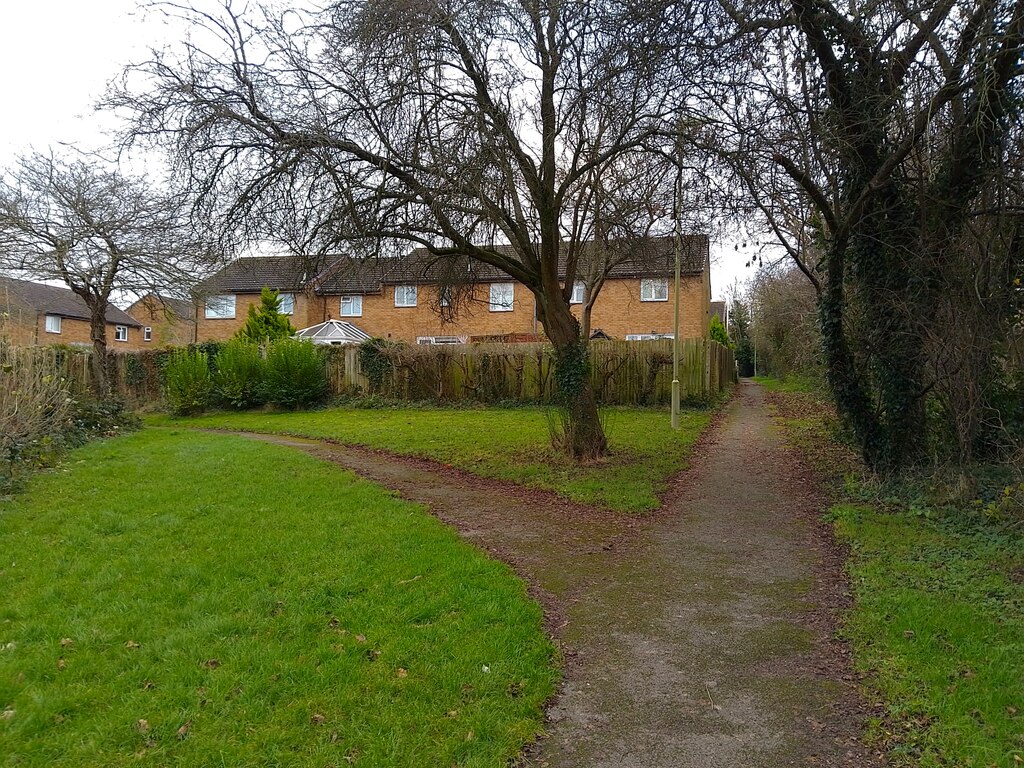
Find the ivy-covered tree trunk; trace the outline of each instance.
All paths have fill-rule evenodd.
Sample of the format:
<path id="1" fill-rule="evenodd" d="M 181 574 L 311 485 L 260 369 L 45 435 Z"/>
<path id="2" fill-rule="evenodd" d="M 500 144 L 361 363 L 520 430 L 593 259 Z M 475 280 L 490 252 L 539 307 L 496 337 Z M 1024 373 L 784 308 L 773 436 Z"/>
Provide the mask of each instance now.
<path id="1" fill-rule="evenodd" d="M 91 385 L 94 395 L 101 400 L 105 399 L 109 393 L 107 345 L 106 340 L 106 320 L 105 313 L 106 305 L 101 302 L 97 302 L 90 306 L 90 337 L 92 344 L 92 354 L 90 358 Z"/>
<path id="2" fill-rule="evenodd" d="M 541 321 L 554 348 L 555 374 L 556 386 L 561 406 L 564 410 L 565 448 L 577 459 L 592 459 L 604 455 L 607 449 L 607 441 L 600 419 L 591 379 L 590 359 L 588 346 L 581 336 L 580 325 L 562 294 L 543 295 L 541 303 Z"/>
<path id="3" fill-rule="evenodd" d="M 910 320 L 920 309 L 921 296 L 912 255 L 919 229 L 915 226 L 915 200 L 898 179 L 890 179 L 858 222 L 854 233 L 847 239 L 831 244 L 826 261 L 826 279 L 819 301 L 819 307 L 828 379 L 837 407 L 854 432 L 867 465 L 883 474 L 897 471 L 918 459 L 924 445 L 923 373 L 925 364 L 920 337 Z M 850 165 L 864 164 L 863 177 L 857 174 L 850 185 L 855 190 L 874 174 L 885 156 L 875 151 L 884 145 L 884 137 L 869 137 L 881 142 L 861 145 L 858 152 L 851 151 Z M 850 317 L 848 292 L 852 288 L 855 292 L 856 314 Z"/>

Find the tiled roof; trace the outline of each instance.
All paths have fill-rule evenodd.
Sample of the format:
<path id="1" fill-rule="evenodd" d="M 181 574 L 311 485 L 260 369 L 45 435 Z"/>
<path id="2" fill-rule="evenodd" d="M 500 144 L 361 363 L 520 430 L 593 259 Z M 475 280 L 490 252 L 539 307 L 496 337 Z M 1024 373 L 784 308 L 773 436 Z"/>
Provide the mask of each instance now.
<path id="1" fill-rule="evenodd" d="M 90 315 L 88 308 L 83 300 L 69 289 L 60 287 L 11 278 L 0 277 L 0 294 L 7 291 L 23 304 L 37 312 L 71 318 L 90 320 Z M 107 306 L 106 321 L 110 323 L 140 327 L 139 323 L 122 310 L 111 304 Z"/>
<path id="2" fill-rule="evenodd" d="M 471 282 L 489 282 L 506 279 L 506 274 L 492 266 L 464 257 L 441 257 L 431 254 L 426 248 L 415 248 L 407 258 L 397 260 L 393 268 L 385 272 L 383 282 L 387 284 L 413 282 L 439 282 L 451 274 L 471 273 Z M 620 249 L 623 254 L 612 267 L 609 276 L 613 278 L 666 277 L 674 274 L 675 239 L 671 236 L 630 241 L 613 241 L 608 245 L 612 249 Z M 705 235 L 687 235 L 682 238 L 681 272 L 685 275 L 699 275 L 708 264 L 709 240 Z M 595 240 L 584 243 L 580 261 L 586 261 L 589 251 L 597 247 Z M 558 275 L 564 280 L 566 270 L 566 252 L 563 248 Z M 512 246 L 497 246 L 497 251 L 514 256 Z"/>
<path id="3" fill-rule="evenodd" d="M 404 257 L 361 260 L 343 256 L 330 257 L 324 267 L 318 270 L 306 260 L 295 257 L 251 257 L 238 259 L 202 284 L 204 293 L 257 293 L 265 286 L 277 290 L 294 291 L 311 285 L 319 295 L 379 293 L 384 284 L 435 283 L 457 276 L 461 281 L 467 274 L 470 282 L 490 282 L 507 280 L 508 276 L 497 268 L 465 256 L 439 256 L 432 254 L 425 248 L 416 248 Z M 611 243 L 611 247 L 624 249 L 627 255 L 612 267 L 610 276 L 614 278 L 665 277 L 674 274 L 675 238 L 668 236 L 630 242 L 620 241 Z M 687 235 L 682 238 L 682 275 L 700 275 L 708 265 L 709 243 L 706 235 Z M 496 250 L 512 256 L 514 252 L 510 246 L 497 246 Z M 584 251 L 596 247 L 592 241 L 583 245 Z M 565 265 L 564 260 L 558 271 L 564 279 Z"/>
<path id="4" fill-rule="evenodd" d="M 228 293 L 259 293 L 264 287 L 287 292 L 301 291 L 320 270 L 313 264 L 304 259 L 292 256 L 274 257 L 242 257 L 228 265 L 217 273 L 201 283 L 202 291 L 207 294 Z"/>
<path id="5" fill-rule="evenodd" d="M 328 265 L 314 281 L 313 285 L 317 293 L 323 295 L 356 294 L 368 294 L 379 293 L 385 276 L 401 260 L 392 258 L 385 258 L 362 260 L 345 257 L 334 257 Z"/>

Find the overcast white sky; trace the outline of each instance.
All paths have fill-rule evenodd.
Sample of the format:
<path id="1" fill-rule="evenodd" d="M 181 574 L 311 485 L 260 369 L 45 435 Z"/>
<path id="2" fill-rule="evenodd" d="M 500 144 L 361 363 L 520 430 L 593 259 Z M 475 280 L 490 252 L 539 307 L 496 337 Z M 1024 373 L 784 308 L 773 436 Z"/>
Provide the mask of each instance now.
<path id="1" fill-rule="evenodd" d="M 176 41 L 179 33 L 157 15 L 140 11 L 136 0 L 10 0 L 4 3 L 4 18 L 0 28 L 0 128 L 0 164 L 7 165 L 13 157 L 32 148 L 42 150 L 63 141 L 94 149 L 105 145 L 104 131 L 116 127 L 111 116 L 94 112 L 93 105 L 109 80 L 117 76 L 124 64 L 142 58 L 148 48 Z M 743 266 L 748 257 L 735 252 L 733 242 L 712 242 L 712 298 L 721 298 L 735 279 L 746 280 L 754 271 Z"/>

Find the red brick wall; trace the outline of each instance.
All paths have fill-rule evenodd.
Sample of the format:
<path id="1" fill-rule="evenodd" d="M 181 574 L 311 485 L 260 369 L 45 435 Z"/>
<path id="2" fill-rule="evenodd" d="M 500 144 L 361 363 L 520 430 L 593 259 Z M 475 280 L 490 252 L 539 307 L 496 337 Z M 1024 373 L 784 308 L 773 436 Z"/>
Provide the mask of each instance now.
<path id="1" fill-rule="evenodd" d="M 152 339 L 149 343 L 142 341 L 142 348 L 169 346 L 182 346 L 191 343 L 195 340 L 195 326 L 194 321 L 179 318 L 172 313 L 168 313 L 165 307 L 157 301 L 147 298 L 138 301 L 126 310 L 129 315 L 143 326 L 149 326 L 152 330 Z M 139 329 L 140 338 L 144 338 L 142 329 Z"/>
<path id="2" fill-rule="evenodd" d="M 200 305 L 198 310 L 197 331 L 197 341 L 225 341 L 233 337 L 246 322 L 249 307 L 260 305 L 260 293 L 236 294 L 235 317 L 227 319 L 214 319 L 205 317 L 205 306 Z M 297 330 L 323 321 L 323 299 L 303 293 L 295 293 L 294 298 L 294 312 L 288 319 Z"/>
<path id="3" fill-rule="evenodd" d="M 423 336 L 480 336 L 543 333 L 543 328 L 535 319 L 535 299 L 522 284 L 514 284 L 513 311 L 492 313 L 489 308 L 490 284 L 476 285 L 469 305 L 454 323 L 444 323 L 436 312 L 437 285 L 419 285 L 416 307 L 395 307 L 395 286 L 386 284 L 380 294 L 362 296 L 362 315 L 358 317 L 341 317 L 340 296 L 321 297 L 309 294 L 296 294 L 292 324 L 297 328 L 307 327 L 331 318 L 348 320 L 370 335 L 412 342 Z M 640 279 L 606 281 L 592 313 L 592 330 L 600 329 L 614 338 L 624 339 L 627 334 L 671 333 L 673 328 L 673 284 L 669 278 L 669 300 L 661 302 L 640 301 Z M 685 277 L 681 281 L 680 337 L 687 338 L 707 335 L 710 318 L 710 286 L 706 275 Z M 198 340 L 225 340 L 231 338 L 244 323 L 249 306 L 259 303 L 259 294 L 238 294 L 236 298 L 236 310 L 234 319 L 206 319 L 201 307 L 198 329 Z M 574 311 L 579 314 L 580 306 L 574 304 Z"/>

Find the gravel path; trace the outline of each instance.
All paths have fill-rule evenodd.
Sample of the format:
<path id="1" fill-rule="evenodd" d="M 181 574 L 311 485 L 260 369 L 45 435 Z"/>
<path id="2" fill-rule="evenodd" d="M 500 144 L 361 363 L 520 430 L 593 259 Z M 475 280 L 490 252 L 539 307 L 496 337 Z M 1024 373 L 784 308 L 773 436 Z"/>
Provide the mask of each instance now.
<path id="1" fill-rule="evenodd" d="M 275 436 L 252 437 L 298 447 L 337 463 L 425 505 L 468 538 L 514 566 L 546 607 L 549 627 L 567 653 L 567 676 L 561 694 L 549 709 L 548 736 L 525 758 L 524 765 L 557 768 L 640 768 L 828 766 L 867 768 L 882 762 L 858 740 L 865 714 L 843 645 L 833 640 L 835 611 L 847 601 L 840 574 L 841 556 L 818 521 L 824 502 L 811 476 L 777 436 L 758 386 L 746 382 L 699 447 L 691 468 L 678 478 L 661 511 L 640 521 L 570 503 L 549 494 L 484 480 L 432 462 L 402 459 L 363 449 Z"/>

